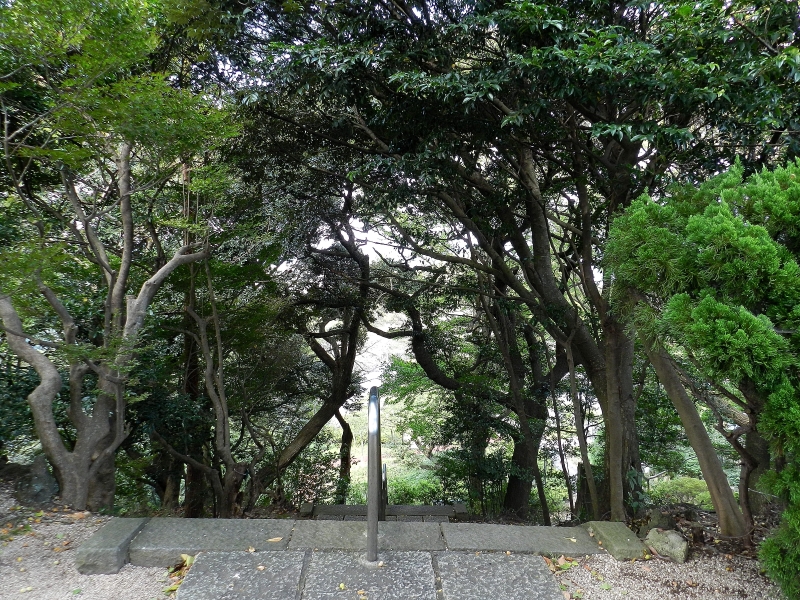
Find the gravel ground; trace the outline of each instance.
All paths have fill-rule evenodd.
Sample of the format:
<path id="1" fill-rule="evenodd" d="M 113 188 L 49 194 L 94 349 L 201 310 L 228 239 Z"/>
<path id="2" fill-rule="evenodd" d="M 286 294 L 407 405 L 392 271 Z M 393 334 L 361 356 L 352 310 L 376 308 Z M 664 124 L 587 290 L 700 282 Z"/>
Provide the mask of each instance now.
<path id="1" fill-rule="evenodd" d="M 51 509 L 40 511 L 16 508 L 9 485 L 0 483 L 0 580 L 0 599 L 63 600 L 68 598 L 90 600 L 167 600 L 162 591 L 167 585 L 166 569 L 126 566 L 116 575 L 82 575 L 74 568 L 73 559 L 74 550 L 106 522 L 109 518 L 86 513 Z"/>
<path id="2" fill-rule="evenodd" d="M 169 584 L 166 569 L 126 566 L 116 575 L 80 575 L 73 565 L 74 550 L 106 522 L 108 517 L 62 509 L 58 505 L 42 511 L 16 508 L 9 484 L 0 482 L 0 599 L 63 600 L 70 598 L 89 600 L 167 600 L 163 590 Z M 783 598 L 778 589 L 759 573 L 759 562 L 741 556 L 695 554 L 683 565 L 661 560 L 618 562 L 607 555 L 575 558 L 568 569 L 556 568 L 556 576 L 564 591 L 565 599 L 615 600 L 620 599 L 673 600 L 750 599 L 779 600 Z"/>
<path id="3" fill-rule="evenodd" d="M 777 587 L 760 574 L 758 561 L 738 556 L 726 555 L 720 556 L 694 555 L 683 565 L 656 559 L 647 561 L 619 562 L 608 555 L 596 555 L 591 557 L 577 558 L 571 567 L 565 570 L 559 568 L 556 576 L 565 592 L 565 599 L 577 598 L 605 600 L 627 599 L 666 600 L 756 599 L 771 600 L 781 600 L 783 596 Z"/>

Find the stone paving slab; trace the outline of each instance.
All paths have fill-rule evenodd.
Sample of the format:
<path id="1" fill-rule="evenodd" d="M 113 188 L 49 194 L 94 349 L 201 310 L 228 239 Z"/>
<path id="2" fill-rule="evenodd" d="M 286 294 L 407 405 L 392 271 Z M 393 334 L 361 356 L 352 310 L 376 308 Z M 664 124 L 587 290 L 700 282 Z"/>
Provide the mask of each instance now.
<path id="1" fill-rule="evenodd" d="M 541 556 L 531 555 L 508 555 L 504 553 L 478 553 L 438 552 L 433 554 L 436 570 L 441 579 L 440 583 L 444 600 L 486 600 L 491 599 L 514 600 L 563 600 L 564 596 Z"/>
<path id="2" fill-rule="evenodd" d="M 180 587 L 177 596 L 178 600 L 287 600 L 296 598 L 299 590 L 302 569 L 306 552 L 223 552 L 201 553 L 195 561 Z"/>
<path id="3" fill-rule="evenodd" d="M 386 512 L 387 515 L 438 515 L 450 516 L 455 515 L 455 508 L 450 505 L 437 505 L 433 506 L 423 505 L 388 505 Z"/>
<path id="4" fill-rule="evenodd" d="M 426 506 L 428 505 L 387 505 L 386 510 L 387 516 L 398 516 L 405 515 L 424 516 L 428 515 L 447 516 L 455 516 L 457 511 L 456 506 L 446 505 Z M 310 511 L 307 506 L 302 507 L 306 514 L 312 514 L 318 518 L 329 515 L 338 515 L 343 516 L 356 515 L 367 516 L 367 509 L 366 505 L 313 505 Z"/>
<path id="5" fill-rule="evenodd" d="M 366 523 L 358 522 L 313 520 L 315 521 L 296 521 L 288 548 L 292 550 L 305 549 L 361 551 L 366 550 Z M 441 534 L 439 523 L 396 522 L 388 521 L 379 523 L 378 547 L 382 550 L 412 550 L 423 551 L 444 550 L 445 546 Z"/>
<path id="6" fill-rule="evenodd" d="M 436 600 L 435 578 L 430 552 L 394 552 L 379 552 L 378 558 L 380 566 L 366 562 L 363 553 L 333 552 L 313 552 L 305 579 L 302 596 L 302 600 L 352 600 L 362 597 L 372 600 Z M 359 591 L 367 593 L 359 595 Z M 487 596 L 485 600 L 495 596 Z"/>
<path id="7" fill-rule="evenodd" d="M 642 558 L 646 549 L 644 545 L 638 538 L 623 522 L 591 521 L 584 524 L 583 528 L 592 533 L 595 539 L 602 543 L 603 547 L 617 560 L 631 560 L 635 558 Z"/>
<path id="8" fill-rule="evenodd" d="M 487 551 L 506 551 L 553 555 L 565 554 L 569 556 L 602 553 L 603 551 L 583 528 L 565 528 L 538 526 L 519 526 L 469 523 L 441 523 L 441 527 L 448 550 Z"/>
<path id="9" fill-rule="evenodd" d="M 129 550 L 130 562 L 137 566 L 170 566 L 179 562 L 181 553 L 194 555 L 202 551 L 244 551 L 251 547 L 258 551 L 271 550 L 286 550 L 295 520 L 270 519 L 258 520 L 228 519 L 207 519 L 153 518 L 145 526 L 139 535 L 131 542 Z M 268 539 L 278 539 L 279 541 L 269 542 Z"/>
<path id="10" fill-rule="evenodd" d="M 446 523 L 450 522 L 448 516 L 440 515 L 424 515 L 423 520 L 425 522 L 431 522 Z M 400 517 L 397 518 L 400 520 Z"/>
<path id="11" fill-rule="evenodd" d="M 95 574 L 116 574 L 128 560 L 128 554 L 129 544 L 148 522 L 148 518 L 113 518 L 88 540 L 81 545 L 76 552 L 75 565 L 79 572 L 86 575 Z"/>

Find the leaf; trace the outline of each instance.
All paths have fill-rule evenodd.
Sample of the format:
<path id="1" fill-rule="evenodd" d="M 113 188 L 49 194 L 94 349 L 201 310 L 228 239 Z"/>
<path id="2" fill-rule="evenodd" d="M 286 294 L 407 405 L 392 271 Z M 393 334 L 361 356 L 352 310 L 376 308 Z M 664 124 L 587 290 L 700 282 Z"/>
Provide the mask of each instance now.
<path id="1" fill-rule="evenodd" d="M 543 557 L 543 558 L 546 563 L 548 567 L 552 572 L 556 572 L 556 567 L 551 559 L 547 557 Z"/>
<path id="2" fill-rule="evenodd" d="M 179 587 L 181 582 L 177 582 L 167 587 L 162 590 L 164 594 L 169 594 L 178 590 Z"/>
<path id="3" fill-rule="evenodd" d="M 346 588 L 345 584 L 344 583 L 340 583 L 338 587 L 339 587 L 340 590 L 345 590 Z"/>
<path id="4" fill-rule="evenodd" d="M 251 547 L 248 547 L 247 552 L 251 553 L 255 552 L 255 548 L 253 546 L 249 546 Z"/>
<path id="5" fill-rule="evenodd" d="M 564 539 L 566 539 L 574 543 L 577 543 L 577 539 L 573 537 L 568 537 Z"/>
<path id="6" fill-rule="evenodd" d="M 608 582 L 604 582 L 600 584 L 600 588 L 604 590 L 609 590 L 613 587 Z"/>
<path id="7" fill-rule="evenodd" d="M 279 542 L 284 538 L 280 537 L 274 537 L 267 540 L 269 542 Z"/>

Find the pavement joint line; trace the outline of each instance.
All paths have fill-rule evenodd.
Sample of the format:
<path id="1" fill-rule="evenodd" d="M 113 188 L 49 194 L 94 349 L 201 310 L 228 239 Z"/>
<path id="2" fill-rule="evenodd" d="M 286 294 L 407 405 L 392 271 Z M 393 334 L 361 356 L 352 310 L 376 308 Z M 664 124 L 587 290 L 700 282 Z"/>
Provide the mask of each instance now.
<path id="1" fill-rule="evenodd" d="M 438 561 L 437 556 L 434 552 L 429 553 L 431 557 L 431 561 L 434 573 L 434 587 L 436 595 L 437 600 L 444 600 L 443 584 Z"/>
<path id="2" fill-rule="evenodd" d="M 302 600 L 305 589 L 306 581 L 313 553 L 313 550 L 309 549 L 305 551 L 301 572 L 298 584 L 298 588 L 296 593 L 295 600 Z"/>

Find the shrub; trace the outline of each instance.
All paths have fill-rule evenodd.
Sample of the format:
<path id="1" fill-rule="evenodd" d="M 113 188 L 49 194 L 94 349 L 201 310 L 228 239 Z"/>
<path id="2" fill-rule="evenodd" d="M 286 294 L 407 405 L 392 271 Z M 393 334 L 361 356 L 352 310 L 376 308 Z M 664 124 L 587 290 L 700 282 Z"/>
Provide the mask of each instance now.
<path id="1" fill-rule="evenodd" d="M 688 477 L 679 477 L 674 479 L 663 481 L 653 485 L 649 493 L 652 504 L 660 506 L 682 503 L 696 505 L 705 508 L 712 508 L 709 491 L 705 481 Z"/>
<path id="2" fill-rule="evenodd" d="M 800 600 L 800 546 L 798 542 L 800 538 L 800 510 L 794 505 L 784 512 L 781 525 L 773 534 L 762 543 L 759 556 L 768 576 L 779 585 L 786 596 L 790 600 Z"/>
<path id="3" fill-rule="evenodd" d="M 410 471 L 402 471 L 389 478 L 388 485 L 389 504 L 434 504 L 442 501 L 442 486 L 438 479 L 429 470 L 415 469 Z"/>

